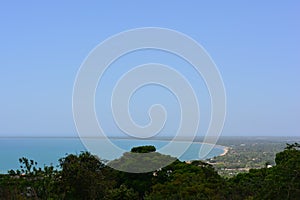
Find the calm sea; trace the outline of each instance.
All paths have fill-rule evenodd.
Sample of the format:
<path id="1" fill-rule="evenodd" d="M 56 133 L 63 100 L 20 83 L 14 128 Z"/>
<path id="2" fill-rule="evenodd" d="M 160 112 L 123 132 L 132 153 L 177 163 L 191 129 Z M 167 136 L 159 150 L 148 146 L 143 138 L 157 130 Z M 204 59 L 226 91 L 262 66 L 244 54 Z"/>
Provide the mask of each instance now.
<path id="1" fill-rule="evenodd" d="M 13 169 L 19 169 L 19 164 L 18 159 L 22 157 L 26 157 L 33 160 L 38 162 L 38 166 L 42 167 L 45 165 L 51 165 L 56 166 L 59 164 L 58 159 L 63 157 L 69 154 L 78 154 L 82 151 L 88 151 L 82 143 L 80 139 L 76 138 L 0 138 L 0 173 L 7 173 L 8 170 Z M 111 141 L 122 149 L 125 151 L 123 152 L 129 151 L 132 147 L 144 145 L 154 145 L 159 153 L 160 152 L 160 148 L 168 144 L 170 141 L 158 140 L 139 140 L 117 139 L 112 139 Z M 196 160 L 200 158 L 198 156 L 201 145 L 207 145 L 200 143 L 193 143 L 187 150 L 179 159 L 183 161 L 190 160 Z M 122 154 L 117 155 L 103 149 L 103 152 L 98 155 L 101 159 L 102 158 L 109 160 L 117 158 L 121 156 Z M 210 158 L 218 156 L 224 152 L 224 148 L 217 146 L 204 158 Z M 101 143 L 104 140 L 98 139 L 92 139 L 99 143 L 99 147 L 101 150 Z"/>

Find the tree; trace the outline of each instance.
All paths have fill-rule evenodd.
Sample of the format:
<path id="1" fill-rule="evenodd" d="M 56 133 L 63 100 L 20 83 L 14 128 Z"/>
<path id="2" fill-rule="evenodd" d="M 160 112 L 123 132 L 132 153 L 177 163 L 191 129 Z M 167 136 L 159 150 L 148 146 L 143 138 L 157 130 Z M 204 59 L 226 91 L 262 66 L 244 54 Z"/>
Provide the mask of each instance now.
<path id="1" fill-rule="evenodd" d="M 112 161 L 107 164 L 111 167 L 120 170 L 118 174 L 120 185 L 124 184 L 127 188 L 131 188 L 139 194 L 139 198 L 143 199 L 145 194 L 150 191 L 152 184 L 153 175 L 154 171 L 160 169 L 168 164 L 172 162 L 177 159 L 170 156 L 164 155 L 154 151 L 156 150 L 154 146 L 141 146 L 132 148 L 131 152 L 124 153 L 122 157 L 118 159 Z"/>
<path id="2" fill-rule="evenodd" d="M 249 198 L 260 199 L 297 199 L 300 195 L 300 153 L 299 146 L 296 142 L 295 144 L 288 144 L 284 151 L 276 154 L 276 166 L 269 168 L 254 169 L 250 169 L 249 173 L 239 174 L 228 181 L 230 185 L 231 196 L 236 199 L 245 199 Z"/>
<path id="3" fill-rule="evenodd" d="M 132 173 L 145 173 L 152 172 L 165 166 L 171 163 L 177 159 L 175 158 L 167 155 L 163 155 L 154 151 L 156 150 L 154 146 L 139 146 L 141 147 L 136 147 L 132 148 L 131 152 L 125 152 L 121 158 L 113 160 L 107 164 L 109 166 L 120 171 L 122 171 Z"/>
<path id="4" fill-rule="evenodd" d="M 94 199 L 102 197 L 105 195 L 106 188 L 110 185 L 104 180 L 104 176 L 102 172 L 105 168 L 104 164 L 101 160 L 87 152 L 83 152 L 77 156 L 72 154 L 65 157 L 59 160 L 62 169 L 61 174 L 61 189 L 65 195 L 65 199 Z"/>
<path id="5" fill-rule="evenodd" d="M 198 161 L 193 162 L 190 164 L 177 160 L 177 161 L 157 172 L 157 176 L 153 179 L 159 179 L 152 187 L 152 191 L 147 195 L 145 199 L 151 200 L 162 199 L 215 199 L 226 199 L 226 186 L 225 182 L 214 170 L 211 165 Z"/>
<path id="6" fill-rule="evenodd" d="M 275 159 L 276 163 L 276 166 L 271 168 L 267 177 L 266 178 L 266 185 L 262 193 L 264 196 L 262 197 L 277 199 L 295 199 L 299 198 L 300 194 L 300 153 L 299 146 L 298 142 L 290 145 L 288 144 L 284 151 L 277 154 Z"/>
<path id="7" fill-rule="evenodd" d="M 132 153 L 146 153 L 155 152 L 156 150 L 156 148 L 154 146 L 150 145 L 146 146 L 133 147 L 131 150 Z"/>
<path id="8" fill-rule="evenodd" d="M 131 187 L 130 189 L 125 185 L 123 183 L 120 187 L 116 188 L 113 189 L 109 191 L 107 195 L 106 195 L 104 199 L 107 200 L 131 200 L 138 199 L 139 197 L 137 192 L 135 192 Z"/>

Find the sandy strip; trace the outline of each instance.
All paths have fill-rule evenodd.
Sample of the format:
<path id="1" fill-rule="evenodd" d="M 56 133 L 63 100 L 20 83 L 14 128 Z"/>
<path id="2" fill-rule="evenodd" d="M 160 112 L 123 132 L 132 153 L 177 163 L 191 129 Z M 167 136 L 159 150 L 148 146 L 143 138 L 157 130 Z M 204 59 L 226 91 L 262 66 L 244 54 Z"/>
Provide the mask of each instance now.
<path id="1" fill-rule="evenodd" d="M 225 147 L 223 150 L 225 151 L 221 154 L 219 155 L 221 156 L 225 156 L 229 151 L 229 147 Z"/>

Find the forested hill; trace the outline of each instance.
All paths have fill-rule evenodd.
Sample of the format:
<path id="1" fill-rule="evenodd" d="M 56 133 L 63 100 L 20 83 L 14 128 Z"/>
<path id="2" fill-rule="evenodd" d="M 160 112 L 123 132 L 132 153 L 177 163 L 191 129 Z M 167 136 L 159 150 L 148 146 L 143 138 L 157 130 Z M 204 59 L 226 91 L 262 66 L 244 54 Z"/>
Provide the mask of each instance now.
<path id="1" fill-rule="evenodd" d="M 69 155 L 59 160 L 60 166 L 58 171 L 52 166 L 46 166 L 42 169 L 36 167 L 37 163 L 24 157 L 19 160 L 21 165 L 19 171 L 10 170 L 8 175 L 1 175 L 0 180 L 0 199 L 85 199 L 126 200 L 143 199 L 147 200 L 206 199 L 299 199 L 300 195 L 300 145 L 296 143 L 287 145 L 284 151 L 276 154 L 276 165 L 270 168 L 252 169 L 247 173 L 239 174 L 231 178 L 225 178 L 220 176 L 211 165 L 201 161 L 196 161 L 189 163 L 182 162 L 178 160 L 167 166 L 155 171 L 147 173 L 128 173 L 115 170 L 109 167 L 101 160 L 87 152 L 83 152 L 78 155 Z M 150 152 L 155 153 L 155 159 L 154 163 L 159 165 L 159 160 L 172 159 L 172 158 L 155 152 L 155 148 L 150 146 L 133 148 L 131 152 L 125 153 L 122 158 L 114 161 L 113 164 L 121 164 L 125 167 L 130 166 L 131 159 L 133 154 L 141 152 Z"/>

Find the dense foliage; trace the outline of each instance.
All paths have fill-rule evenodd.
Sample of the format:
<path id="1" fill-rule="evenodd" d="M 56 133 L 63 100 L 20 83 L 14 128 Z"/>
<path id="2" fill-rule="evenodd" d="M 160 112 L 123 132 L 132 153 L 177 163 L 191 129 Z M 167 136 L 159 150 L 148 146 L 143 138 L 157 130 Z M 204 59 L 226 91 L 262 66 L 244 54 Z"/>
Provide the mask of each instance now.
<path id="1" fill-rule="evenodd" d="M 145 146 L 133 147 L 131 150 L 131 152 L 136 153 L 146 153 L 155 152 L 156 150 L 156 148 L 154 146 L 149 145 Z"/>
<path id="2" fill-rule="evenodd" d="M 224 178 L 219 175 L 210 164 L 200 161 L 195 161 L 191 163 L 187 163 L 176 160 L 166 167 L 160 168 L 152 172 L 144 173 L 131 173 L 118 171 L 111 168 L 103 161 L 87 152 L 83 152 L 78 155 L 69 155 L 59 160 L 61 168 L 57 169 L 51 166 L 46 166 L 42 169 L 37 167 L 37 163 L 24 157 L 20 159 L 20 170 L 10 170 L 8 175 L 0 175 L 0 199 L 84 199 L 125 200 L 144 199 L 148 200 L 183 199 L 296 199 L 300 197 L 300 156 L 299 143 L 287 145 L 285 150 L 277 154 L 275 159 L 276 165 L 270 168 L 252 169 L 247 173 L 239 174 L 231 178 Z M 127 162 L 132 162 L 132 155 L 138 152 L 146 152 L 154 155 L 154 163 L 171 157 L 154 152 L 156 148 L 149 146 L 133 148 L 131 152 L 123 154 L 123 157 L 115 161 L 115 163 L 122 163 L 125 167 Z"/>

